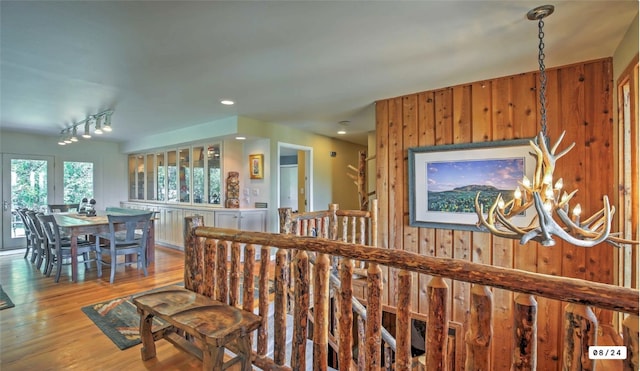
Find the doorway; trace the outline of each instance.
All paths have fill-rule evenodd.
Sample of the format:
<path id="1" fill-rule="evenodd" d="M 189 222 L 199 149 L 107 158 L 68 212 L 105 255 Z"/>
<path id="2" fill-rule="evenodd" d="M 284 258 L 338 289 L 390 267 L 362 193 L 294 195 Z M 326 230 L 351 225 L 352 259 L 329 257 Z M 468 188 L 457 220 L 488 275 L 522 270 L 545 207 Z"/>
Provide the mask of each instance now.
<path id="1" fill-rule="evenodd" d="M 0 250 L 7 250 L 25 247 L 26 243 L 24 226 L 19 216 L 15 211 L 18 208 L 28 208 L 34 210 L 46 210 L 49 198 L 53 193 L 53 173 L 54 159 L 50 156 L 40 156 L 24 155 L 2 154 L 2 172 L 0 176 L 0 184 L 2 184 L 2 243 Z"/>
<path id="2" fill-rule="evenodd" d="M 312 197 L 312 176 L 313 172 L 312 167 L 312 148 L 298 145 L 283 143 L 278 143 L 278 171 L 277 175 L 278 199 L 278 207 L 289 207 L 295 212 L 304 212 L 313 210 Z"/>

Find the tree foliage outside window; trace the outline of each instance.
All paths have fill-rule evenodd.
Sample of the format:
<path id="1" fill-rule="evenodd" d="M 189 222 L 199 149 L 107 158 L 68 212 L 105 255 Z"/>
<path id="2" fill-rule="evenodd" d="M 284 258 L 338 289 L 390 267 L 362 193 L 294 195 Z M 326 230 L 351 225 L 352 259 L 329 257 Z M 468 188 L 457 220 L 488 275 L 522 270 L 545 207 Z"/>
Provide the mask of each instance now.
<path id="1" fill-rule="evenodd" d="M 38 210 L 47 205 L 47 161 L 41 160 L 11 159 L 11 190 L 12 204 L 14 209 L 21 208 L 26 208 L 34 210 Z"/>
<path id="2" fill-rule="evenodd" d="M 88 199 L 94 198 L 93 187 L 93 163 L 87 162 L 64 162 L 64 166 L 63 183 L 64 193 L 63 197 L 64 203 L 80 203 L 84 197 Z"/>

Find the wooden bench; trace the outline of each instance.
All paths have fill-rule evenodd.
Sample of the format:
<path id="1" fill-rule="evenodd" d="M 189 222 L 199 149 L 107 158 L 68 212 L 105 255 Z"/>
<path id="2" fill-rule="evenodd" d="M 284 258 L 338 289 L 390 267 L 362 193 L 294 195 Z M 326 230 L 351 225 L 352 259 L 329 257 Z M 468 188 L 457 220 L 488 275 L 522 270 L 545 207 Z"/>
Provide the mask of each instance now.
<path id="1" fill-rule="evenodd" d="M 140 334 L 143 346 L 141 350 L 142 359 L 146 361 L 156 356 L 155 341 L 164 339 L 172 343 L 184 351 L 188 352 L 202 360 L 204 370 L 223 370 L 240 361 L 243 371 L 252 370 L 251 333 L 260 327 L 263 318 L 255 314 L 209 298 L 180 286 L 171 286 L 161 290 L 134 298 L 133 301 L 141 317 L 140 326 Z M 166 321 L 169 325 L 153 333 L 152 326 L 154 316 Z M 224 363 L 224 348 L 231 350 L 237 356 Z"/>

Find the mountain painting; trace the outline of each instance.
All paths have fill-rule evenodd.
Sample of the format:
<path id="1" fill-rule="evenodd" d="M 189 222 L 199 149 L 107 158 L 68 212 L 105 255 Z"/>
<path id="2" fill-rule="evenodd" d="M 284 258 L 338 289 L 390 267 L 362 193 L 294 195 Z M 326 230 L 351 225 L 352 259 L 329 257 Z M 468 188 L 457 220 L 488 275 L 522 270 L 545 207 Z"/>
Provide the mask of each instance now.
<path id="1" fill-rule="evenodd" d="M 525 159 L 517 158 L 497 159 L 467 160 L 461 161 L 426 162 L 426 184 L 428 197 L 427 204 L 428 211 L 458 213 L 475 213 L 475 200 L 477 193 L 481 192 L 479 201 L 486 211 L 500 193 L 506 202 L 512 199 L 514 191 L 525 174 Z"/>

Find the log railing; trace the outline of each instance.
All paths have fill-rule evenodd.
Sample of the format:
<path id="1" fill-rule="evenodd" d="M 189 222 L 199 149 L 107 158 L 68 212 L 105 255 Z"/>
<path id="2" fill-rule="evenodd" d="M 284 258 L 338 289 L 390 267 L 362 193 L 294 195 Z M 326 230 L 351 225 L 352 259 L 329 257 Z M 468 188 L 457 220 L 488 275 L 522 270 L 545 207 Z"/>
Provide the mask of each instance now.
<path id="1" fill-rule="evenodd" d="M 259 272 L 258 287 L 258 312 L 263 318 L 263 326 L 259 329 L 253 356 L 253 364 L 263 369 L 301 370 L 312 366 L 314 370 L 324 370 L 328 368 L 330 275 L 333 261 L 338 261 L 338 274 L 341 280 L 338 297 L 339 315 L 337 321 L 339 370 L 359 369 L 364 370 L 380 369 L 384 358 L 381 331 L 381 313 L 382 278 L 380 265 L 398 269 L 398 285 L 395 293 L 399 306 L 396 312 L 396 339 L 395 370 L 407 370 L 410 364 L 410 309 L 408 297 L 416 288 L 411 281 L 410 271 L 434 276 L 426 289 L 429 299 L 427 319 L 426 369 L 444 370 L 449 310 L 446 299 L 449 288 L 443 278 L 473 283 L 469 325 L 465 339 L 467 346 L 465 366 L 469 370 L 491 369 L 490 358 L 492 296 L 489 287 L 505 289 L 515 292 L 514 331 L 515 353 L 510 355 L 513 369 L 536 369 L 536 295 L 568 303 L 564 322 L 565 344 L 562 356 L 563 370 L 593 369 L 586 354 L 589 345 L 597 345 L 597 323 L 591 307 L 630 313 L 624 328 L 627 357 L 624 370 L 638 370 L 638 329 L 639 295 L 637 290 L 583 280 L 546 275 L 446 258 L 430 257 L 404 251 L 379 248 L 356 243 L 320 238 L 259 232 L 251 232 L 198 226 L 198 219 L 187 218 L 185 252 L 185 287 L 233 305 L 238 305 L 240 296 L 244 310 L 254 311 L 254 285 L 243 285 L 241 297 L 240 282 L 253 282 L 255 271 Z M 353 324 L 351 275 L 352 260 L 364 261 L 367 266 L 367 317 L 363 327 Z M 289 273 L 294 284 L 293 299 L 293 328 L 286 329 Z M 351 353 L 354 340 L 353 328 L 357 329 L 359 340 L 357 357 Z M 287 359 L 286 331 L 292 331 L 291 358 Z M 254 256 L 258 249 L 262 252 L 259 263 L 247 258 L 241 265 L 241 248 L 245 257 Z M 307 359 L 306 344 L 308 338 L 312 339 L 313 359 Z M 313 308 L 313 334 L 308 334 L 309 308 Z M 274 272 L 270 273 L 270 251 L 276 248 Z M 269 305 L 273 305 L 273 330 L 268 328 Z M 315 263 L 312 274 L 309 259 L 314 253 Z M 273 295 L 269 293 L 269 280 L 273 278 Z M 268 343 L 273 345 L 273 354 L 267 354 Z M 293 260 L 289 261 L 289 252 L 294 252 Z"/>

